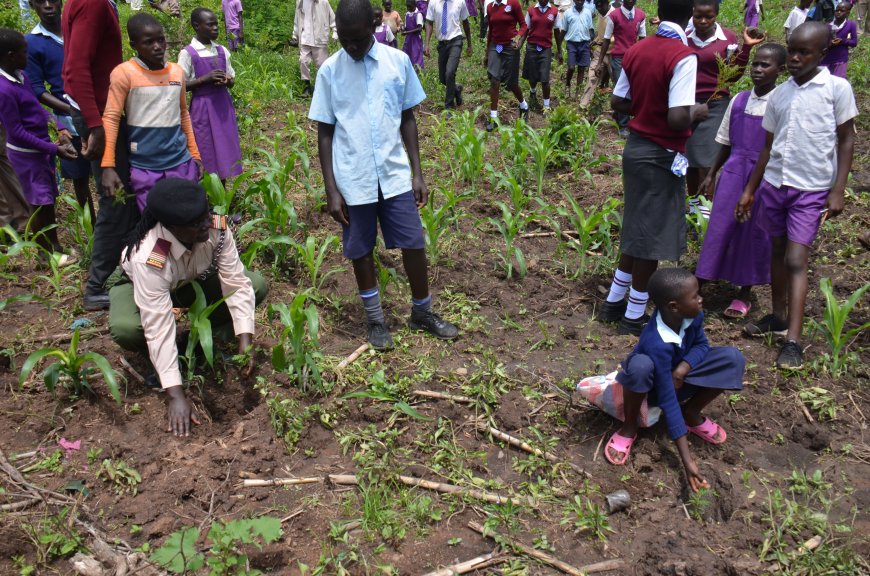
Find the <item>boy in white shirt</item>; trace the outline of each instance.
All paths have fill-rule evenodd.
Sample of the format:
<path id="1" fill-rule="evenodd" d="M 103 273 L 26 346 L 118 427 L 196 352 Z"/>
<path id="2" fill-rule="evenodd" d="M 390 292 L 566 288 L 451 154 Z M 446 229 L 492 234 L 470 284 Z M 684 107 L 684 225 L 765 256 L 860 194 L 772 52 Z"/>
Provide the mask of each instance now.
<path id="1" fill-rule="evenodd" d="M 833 76 L 819 64 L 828 47 L 830 31 L 826 23 L 806 22 L 798 27 L 789 38 L 787 67 L 791 78 L 771 93 L 762 126 L 768 132 L 766 145 L 737 205 L 735 216 L 741 222 L 748 220 L 754 199 L 758 195 L 760 215 L 759 223 L 770 235 L 772 244 L 771 275 L 772 312 L 756 323 L 748 323 L 743 329 L 748 335 L 785 334 L 786 340 L 776 362 L 778 368 L 798 369 L 803 366 L 802 349 L 799 343 L 806 299 L 809 250 L 825 217 L 835 217 L 843 210 L 845 188 L 854 153 L 854 119 L 858 113 L 852 88 L 847 80 Z"/>
<path id="2" fill-rule="evenodd" d="M 813 0 L 799 0 L 799 5 L 793 8 L 784 24 L 786 40 L 787 41 L 794 30 L 806 21 L 807 16 L 809 9 L 812 4 Z"/>

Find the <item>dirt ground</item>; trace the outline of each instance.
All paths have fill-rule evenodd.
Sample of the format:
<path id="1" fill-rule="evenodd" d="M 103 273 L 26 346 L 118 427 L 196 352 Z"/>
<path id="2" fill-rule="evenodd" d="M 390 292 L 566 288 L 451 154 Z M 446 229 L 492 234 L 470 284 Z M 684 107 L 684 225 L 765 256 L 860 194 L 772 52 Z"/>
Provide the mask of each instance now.
<path id="1" fill-rule="evenodd" d="M 689 498 L 677 452 L 661 424 L 642 432 L 626 468 L 609 465 L 600 451 L 615 422 L 565 390 L 582 377 L 614 370 L 636 341 L 592 320 L 609 280 L 607 263 L 592 258 L 596 273 L 573 280 L 576 261 L 553 234 L 520 238 L 530 269 L 524 280 L 508 279 L 494 267 L 501 240 L 484 218 L 497 215 L 488 182 L 476 197 L 461 205 L 460 228 L 447 235 L 443 259 L 430 272 L 437 308 L 464 330 L 457 342 L 441 343 L 404 328 L 409 289 L 401 282 L 390 287 L 384 300 L 398 350 L 380 356 L 367 351 L 337 379 L 334 366 L 363 342 L 364 322 L 349 266 L 334 252 L 327 262 L 345 269 L 321 287 L 320 313 L 324 376 L 333 385 L 328 393 L 304 392 L 270 367 L 269 352 L 279 328 L 259 309 L 258 382 L 240 382 L 233 371 L 201 369 L 205 384 L 195 394 L 202 422 L 187 439 L 166 434 L 163 395 L 144 390 L 120 363 L 121 352 L 107 334 L 107 314 L 82 312 L 78 287 L 84 273 L 69 277 L 70 291 L 46 301 L 10 303 L 0 314 L 0 344 L 5 362 L 0 377 L 7 396 L 0 410 L 3 452 L 22 470 L 55 452 L 59 438 L 82 441 L 80 450 L 68 450 L 58 468 L 28 472 L 28 481 L 55 491 L 82 479 L 91 493 L 76 496 L 108 535 L 154 549 L 177 529 L 263 514 L 286 519 L 280 541 L 250 552 L 251 566 L 274 574 L 301 574 L 300 562 L 325 574 L 390 573 L 419 574 L 493 551 L 495 544 L 466 527 L 495 514 L 504 519 L 498 530 L 578 567 L 608 559 L 624 559 L 625 566 L 608 574 L 655 575 L 741 575 L 773 573 L 773 562 L 758 560 L 765 540 L 779 532 L 778 549 L 793 552 L 814 534 L 800 525 L 791 532 L 773 504 L 777 494 L 802 503 L 795 474 L 821 471 L 825 486 L 820 511 L 826 559 L 844 547 L 860 558 L 870 555 L 870 452 L 865 414 L 870 414 L 867 332 L 851 343 L 859 357 L 845 376 L 833 379 L 819 364 L 792 375 L 773 370 L 776 343 L 747 339 L 720 313 L 734 295 L 730 287 L 716 284 L 706 290 L 707 332 L 712 344 L 738 346 L 749 360 L 743 392 L 717 400 L 708 413 L 728 430 L 728 443 L 718 448 L 690 438 L 691 449 L 713 490 L 705 503 Z M 514 512 L 474 500 L 388 485 L 397 500 L 417 502 L 417 517 L 403 516 L 404 538 L 390 537 L 370 526 L 351 527 L 342 538 L 333 537 L 335 523 L 359 520 L 364 502 L 357 488 L 329 483 L 328 474 L 356 474 L 366 452 L 378 454 L 384 483 L 402 474 L 505 493 L 535 495 L 536 486 L 547 485 L 544 495 Z M 870 254 L 855 243 L 855 234 L 867 228 L 869 149 L 862 130 L 852 196 L 844 216 L 825 226 L 812 254 L 807 318 L 821 319 L 825 308 L 818 280 L 830 277 L 841 300 L 870 280 Z M 18 372 L 27 354 L 42 345 L 67 346 L 70 322 L 79 317 L 92 321 L 81 349 L 102 353 L 127 380 L 123 404 L 115 404 L 98 382 L 96 395 L 71 400 L 64 390 L 53 398 L 37 376 L 18 388 Z M 428 420 L 406 418 L 384 402 L 342 396 L 365 387 L 370 375 L 381 369 L 410 388 L 468 395 L 485 384 L 498 392 L 495 398 L 473 404 L 407 396 Z M 0 519 L 0 574 L 17 574 L 22 563 L 36 564 L 41 546 L 32 542 L 34 515 L 10 513 Z M 630 509 L 611 515 L 604 540 L 562 523 L 565 505 L 575 497 L 603 507 L 605 495 L 621 488 L 631 493 Z M 557 169 L 544 197 L 558 204 L 563 186 L 589 207 L 621 193 L 618 162 L 597 167 L 592 186 Z M 474 429 L 480 415 L 502 431 L 524 439 L 555 438 L 551 448 L 562 464 L 529 473 L 518 472 L 516 462 L 529 456 Z M 295 400 L 299 411 L 314 407 L 291 454 L 274 432 L 266 400 L 277 395 Z M 0 298 L 34 292 L 49 296 L 32 261 L 22 261 L 6 268 Z M 101 459 L 123 459 L 142 475 L 136 494 L 117 494 L 97 473 Z M 288 302 L 301 287 L 300 270 L 272 276 L 269 303 Z M 292 487 L 241 488 L 243 478 L 318 477 L 324 481 Z M 826 389 L 837 412 L 832 420 L 799 398 L 799 392 L 812 387 Z M 420 116 L 424 153 L 446 144 L 426 138 L 437 111 L 427 105 Z M 309 232 L 319 237 L 338 232 L 326 214 L 316 212 L 309 218 Z M 819 334 L 806 330 L 807 361 L 817 359 L 827 347 Z M 598 143 L 603 152 L 618 152 L 614 129 L 604 126 Z M 70 573 L 66 559 L 49 559 L 35 573 Z M 848 321 L 855 326 L 870 320 L 866 296 Z M 844 562 L 845 571 L 781 571 L 786 574 L 858 574 L 862 570 Z M 756 290 L 753 316 L 768 308 L 769 290 Z M 521 565 L 504 565 L 475 573 L 523 574 Z M 528 574 L 557 574 L 553 568 L 523 560 Z M 402 269 L 399 255 L 382 252 L 384 266 Z M 524 233 L 550 232 L 549 226 L 531 223 Z M 697 256 L 697 243 L 681 264 L 692 267 Z M 378 431 L 378 441 L 352 440 Z M 139 358 L 128 356 L 135 369 L 144 369 Z M 487 154 L 498 154 L 494 138 Z M 436 172 L 429 182 L 447 177 Z"/>

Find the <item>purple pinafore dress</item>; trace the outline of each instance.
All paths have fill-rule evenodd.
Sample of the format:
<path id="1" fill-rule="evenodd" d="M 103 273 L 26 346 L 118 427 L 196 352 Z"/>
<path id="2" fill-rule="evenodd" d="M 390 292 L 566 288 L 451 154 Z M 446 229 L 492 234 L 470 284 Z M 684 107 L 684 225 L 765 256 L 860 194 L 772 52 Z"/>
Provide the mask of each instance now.
<path id="1" fill-rule="evenodd" d="M 465 0 L 466 5 L 468 13 L 470 17 L 477 17 L 478 13 L 477 6 L 475 0 Z"/>
<path id="2" fill-rule="evenodd" d="M 423 47 L 421 34 L 423 30 L 419 30 L 415 32 L 405 34 L 403 46 L 403 50 L 408 56 L 412 64 L 422 69 L 424 65 Z M 406 13 L 405 22 L 405 30 L 411 30 L 418 27 L 417 18 L 419 12 L 415 11 Z"/>
<path id="3" fill-rule="evenodd" d="M 429 4 L 428 0 L 416 0 L 416 5 L 417 9 L 425 18 L 427 14 Z"/>
<path id="4" fill-rule="evenodd" d="M 759 23 L 759 12 L 757 4 L 757 0 L 746 0 L 745 4 L 746 8 L 744 16 L 744 23 L 745 27 L 757 27 Z"/>
<path id="5" fill-rule="evenodd" d="M 382 24 L 381 26 L 377 27 L 374 33 L 374 36 L 377 42 L 386 45 L 390 46 L 391 45 L 387 40 L 387 24 Z"/>
<path id="6" fill-rule="evenodd" d="M 734 215 L 735 209 L 765 144 L 766 133 L 762 126 L 762 116 L 754 116 L 744 113 L 750 94 L 747 90 L 735 96 L 730 118 L 730 135 L 731 152 L 721 171 L 713 203 L 709 224 L 696 271 L 698 277 L 707 280 L 726 280 L 737 286 L 751 286 L 769 284 L 771 253 L 769 236 L 758 224 L 759 209 L 752 209 L 750 221 L 738 224 Z"/>
<path id="7" fill-rule="evenodd" d="M 192 92 L 190 104 L 190 117 L 197 145 L 205 171 L 216 174 L 223 179 L 241 174 L 243 169 L 237 120 L 231 95 L 227 87 L 204 84 Z M 185 49 L 191 58 L 195 76 L 201 77 L 216 69 L 226 70 L 227 63 L 225 47 L 217 45 L 217 56 L 206 58 L 201 57 L 193 47 L 189 45 Z"/>

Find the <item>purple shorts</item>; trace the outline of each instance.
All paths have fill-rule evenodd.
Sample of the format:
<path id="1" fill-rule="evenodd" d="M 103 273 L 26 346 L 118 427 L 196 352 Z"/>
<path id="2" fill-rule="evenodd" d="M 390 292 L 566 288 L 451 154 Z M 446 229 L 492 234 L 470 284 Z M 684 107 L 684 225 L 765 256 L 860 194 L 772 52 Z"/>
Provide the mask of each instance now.
<path id="1" fill-rule="evenodd" d="M 386 248 L 421 249 L 425 247 L 425 242 L 422 225 L 413 192 L 410 191 L 385 200 L 379 190 L 377 203 L 348 206 L 349 226 L 343 226 L 343 248 L 344 256 L 351 260 L 357 260 L 371 253 L 375 247 L 377 232 L 377 225 L 379 221 Z"/>
<path id="2" fill-rule="evenodd" d="M 24 152 L 7 148 L 7 154 L 14 171 L 20 182 L 25 198 L 31 206 L 53 205 L 59 193 L 57 182 L 55 156 L 39 152 Z"/>
<path id="3" fill-rule="evenodd" d="M 813 244 L 819 229 L 823 212 L 826 206 L 826 199 L 831 190 L 813 191 L 804 191 L 788 186 L 775 187 L 764 179 L 756 192 L 760 214 L 759 225 L 773 237 L 784 237 L 793 242 L 808 246 Z"/>
<path id="4" fill-rule="evenodd" d="M 131 166 L 130 171 L 130 185 L 132 190 L 135 195 L 138 208 L 143 213 L 145 206 L 148 194 L 152 187 L 159 181 L 166 178 L 180 178 L 198 182 L 197 171 L 197 167 L 195 162 L 192 158 L 175 167 L 165 170 L 148 170 Z"/>

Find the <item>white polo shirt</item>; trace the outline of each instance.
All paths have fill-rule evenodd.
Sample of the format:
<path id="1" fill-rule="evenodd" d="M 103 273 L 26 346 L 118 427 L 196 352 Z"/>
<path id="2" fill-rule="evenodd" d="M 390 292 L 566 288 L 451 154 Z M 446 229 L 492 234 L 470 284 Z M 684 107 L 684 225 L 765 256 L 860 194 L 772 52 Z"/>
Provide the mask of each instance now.
<path id="1" fill-rule="evenodd" d="M 800 86 L 791 78 L 776 88 L 770 95 L 762 125 L 764 129 L 774 135 L 769 161 L 763 178 L 775 187 L 788 186 L 805 191 L 820 191 L 830 189 L 836 177 L 837 127 L 859 115 L 851 85 L 846 79 L 833 76 L 826 67 L 820 67 L 817 76 Z"/>

